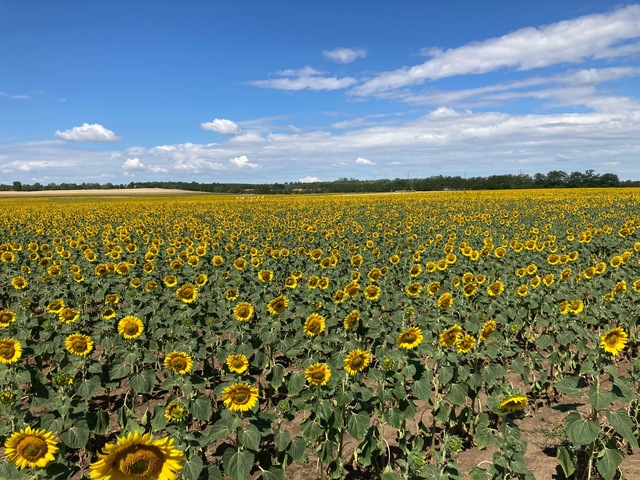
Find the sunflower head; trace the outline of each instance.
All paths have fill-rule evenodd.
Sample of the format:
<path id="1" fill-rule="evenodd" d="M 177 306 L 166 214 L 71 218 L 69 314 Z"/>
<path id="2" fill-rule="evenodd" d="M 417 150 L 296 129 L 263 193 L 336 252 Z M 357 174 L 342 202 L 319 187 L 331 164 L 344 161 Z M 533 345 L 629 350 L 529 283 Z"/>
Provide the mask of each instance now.
<path id="1" fill-rule="evenodd" d="M 192 357 L 185 352 L 173 351 L 166 356 L 164 361 L 164 365 L 167 369 L 177 373 L 183 375 L 191 371 L 193 365 L 193 361 Z"/>
<path id="2" fill-rule="evenodd" d="M 367 300 L 374 301 L 378 299 L 379 299 L 381 293 L 381 289 L 379 286 L 375 285 L 370 285 L 366 287 L 364 291 L 364 295 Z"/>
<path id="3" fill-rule="evenodd" d="M 280 295 L 269 302 L 267 309 L 272 316 L 276 316 L 281 314 L 288 306 L 289 302 L 287 297 L 283 295 Z"/>
<path id="4" fill-rule="evenodd" d="M 311 384 L 315 386 L 322 386 L 327 384 L 331 376 L 331 371 L 328 365 L 324 363 L 316 363 L 311 365 L 305 369 L 305 377 L 307 381 Z"/>
<path id="5" fill-rule="evenodd" d="M 241 374 L 248 369 L 249 364 L 248 360 L 246 356 L 242 354 L 234 354 L 226 356 L 226 363 L 230 371 L 236 373 Z"/>
<path id="6" fill-rule="evenodd" d="M 407 349 L 411 349 L 415 348 L 422 342 L 423 338 L 422 330 L 418 327 L 410 327 L 398 335 L 397 341 L 400 347 Z"/>
<path id="7" fill-rule="evenodd" d="M 30 468 L 42 468 L 55 459 L 55 455 L 58 451 L 58 443 L 52 433 L 44 429 L 36 430 L 28 426 L 23 429 L 12 434 L 5 442 L 5 455 L 7 459 L 16 465 L 19 469 Z"/>
<path id="8" fill-rule="evenodd" d="M 303 329 L 304 333 L 312 337 L 321 334 L 325 329 L 325 319 L 323 316 L 316 313 L 312 313 L 306 320 L 304 324 Z"/>
<path id="9" fill-rule="evenodd" d="M 346 372 L 350 375 L 354 375 L 359 372 L 362 372 L 370 363 L 371 359 L 371 355 L 369 352 L 358 349 L 355 349 L 348 354 L 344 361 L 344 368 Z"/>
<path id="10" fill-rule="evenodd" d="M 80 334 L 72 334 L 66 337 L 65 344 L 66 349 L 69 353 L 80 356 L 85 356 L 93 350 L 94 343 L 90 337 L 86 335 Z"/>
<path id="11" fill-rule="evenodd" d="M 458 353 L 466 353 L 470 352 L 475 345 L 476 339 L 472 336 L 467 334 L 459 340 L 456 345 Z"/>
<path id="12" fill-rule="evenodd" d="M 443 332 L 440 336 L 440 343 L 442 347 L 449 347 L 457 344 L 460 339 L 462 335 L 462 330 L 460 326 L 456 324 Z"/>
<path id="13" fill-rule="evenodd" d="M 490 337 L 491 335 L 495 330 L 497 326 L 497 324 L 495 320 L 491 319 L 484 323 L 482 327 L 479 335 L 479 339 L 486 342 Z"/>
<path id="14" fill-rule="evenodd" d="M 360 312 L 357 310 L 353 310 L 345 317 L 344 322 L 344 327 L 347 331 L 348 330 L 355 328 L 359 322 L 360 318 Z"/>
<path id="15" fill-rule="evenodd" d="M 137 431 L 117 439 L 117 443 L 107 445 L 103 453 L 98 453 L 99 460 L 90 465 L 89 478 L 93 480 L 107 480 L 140 478 L 149 479 L 176 479 L 176 473 L 183 469 L 184 456 L 183 452 L 174 448 L 172 438 L 167 437 L 159 439 L 153 439 L 149 433 L 143 435 Z"/>
<path id="16" fill-rule="evenodd" d="M 627 335 L 622 327 L 616 327 L 602 335 L 601 340 L 601 348 L 606 352 L 614 356 L 618 355 L 622 351 L 626 345 L 627 341 Z"/>
<path id="17" fill-rule="evenodd" d="M 120 335 L 124 338 L 128 340 L 137 338 L 141 336 L 144 330 L 144 325 L 141 319 L 138 317 L 130 315 L 123 318 L 118 322 L 118 331 Z"/>
<path id="18" fill-rule="evenodd" d="M 235 306 L 234 311 L 234 317 L 237 321 L 241 322 L 245 322 L 249 321 L 252 317 L 254 313 L 254 306 L 247 302 L 241 302 Z"/>
<path id="19" fill-rule="evenodd" d="M 235 383 L 223 389 L 222 396 L 222 400 L 227 408 L 232 411 L 239 411 L 241 412 L 250 410 L 255 406 L 258 400 L 258 388 L 246 383 Z"/>
<path id="20" fill-rule="evenodd" d="M 514 395 L 507 398 L 500 403 L 499 403 L 498 407 L 501 411 L 506 412 L 516 412 L 524 410 L 528 406 L 528 401 L 527 397 L 520 395 Z"/>
<path id="21" fill-rule="evenodd" d="M 180 402 L 176 401 L 171 401 L 165 408 L 164 412 L 164 416 L 167 420 L 171 421 L 176 422 L 182 421 L 186 416 L 186 410 L 184 406 Z"/>
<path id="22" fill-rule="evenodd" d="M 176 292 L 176 298 L 185 303 L 192 303 L 197 299 L 198 293 L 196 286 L 190 283 L 186 283 L 186 284 L 180 287 Z"/>
<path id="23" fill-rule="evenodd" d="M 0 340 L 0 363 L 7 364 L 15 363 L 21 358 L 22 354 L 22 347 L 19 341 L 11 338 L 4 338 Z"/>
<path id="24" fill-rule="evenodd" d="M 5 328 L 7 327 L 16 320 L 16 313 L 10 310 L 3 310 L 1 311 L 0 312 L 0 327 Z"/>
<path id="25" fill-rule="evenodd" d="M 80 316 L 80 311 L 76 309 L 69 307 L 63 307 L 58 313 L 58 317 L 61 322 L 67 324 L 75 322 Z"/>

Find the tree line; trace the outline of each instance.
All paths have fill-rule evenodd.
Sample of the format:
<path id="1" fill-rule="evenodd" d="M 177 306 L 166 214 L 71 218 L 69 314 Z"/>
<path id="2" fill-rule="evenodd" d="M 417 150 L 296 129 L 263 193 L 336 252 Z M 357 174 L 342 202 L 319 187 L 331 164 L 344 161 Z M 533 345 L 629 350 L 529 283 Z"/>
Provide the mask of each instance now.
<path id="1" fill-rule="evenodd" d="M 132 182 L 125 184 L 74 183 L 24 184 L 16 180 L 10 185 L 0 184 L 0 191 L 29 191 L 111 189 L 148 188 L 176 189 L 214 193 L 241 194 L 293 194 L 316 193 L 354 193 L 414 191 L 473 190 L 487 190 L 553 188 L 616 187 L 640 187 L 640 181 L 621 181 L 615 173 L 596 174 L 594 170 L 567 173 L 563 171 L 555 170 L 547 173 L 537 173 L 532 176 L 527 174 L 518 174 L 492 175 L 485 177 L 435 176 L 424 178 L 362 180 L 344 177 L 334 181 L 320 182 L 292 182 L 265 184 L 209 183 L 170 181 Z"/>

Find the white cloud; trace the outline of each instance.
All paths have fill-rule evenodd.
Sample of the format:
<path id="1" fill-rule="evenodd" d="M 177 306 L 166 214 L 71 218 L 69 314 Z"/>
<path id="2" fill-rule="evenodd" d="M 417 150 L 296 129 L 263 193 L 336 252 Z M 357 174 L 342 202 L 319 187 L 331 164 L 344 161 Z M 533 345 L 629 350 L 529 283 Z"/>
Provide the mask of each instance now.
<path id="1" fill-rule="evenodd" d="M 375 162 L 372 161 L 365 158 L 359 157 L 355 160 L 355 162 L 356 164 L 361 165 L 375 165 Z"/>
<path id="2" fill-rule="evenodd" d="M 9 94 L 3 91 L 0 91 L 0 97 L 5 97 L 13 99 L 22 100 L 30 100 L 31 98 L 32 97 L 26 94 Z"/>
<path id="3" fill-rule="evenodd" d="M 329 51 L 325 50 L 322 53 L 324 57 L 330 60 L 338 63 L 347 64 L 352 62 L 359 58 L 363 58 L 366 57 L 366 49 L 361 49 L 338 48 Z"/>
<path id="4" fill-rule="evenodd" d="M 256 169 L 261 167 L 255 163 L 250 163 L 247 156 L 243 155 L 242 156 L 236 157 L 229 160 L 229 163 L 238 168 L 245 169 Z"/>
<path id="5" fill-rule="evenodd" d="M 353 89 L 352 93 L 359 95 L 369 95 L 419 84 L 425 81 L 459 75 L 486 73 L 497 69 L 511 67 L 521 70 L 527 70 L 565 63 L 577 63 L 589 59 L 602 59 L 630 55 L 638 52 L 640 43 L 625 43 L 640 37 L 640 5 L 631 5 L 609 13 L 589 15 L 536 28 L 523 28 L 503 36 L 446 50 L 433 49 L 429 51 L 432 58 L 421 64 L 382 73 Z"/>
<path id="6" fill-rule="evenodd" d="M 320 182 L 320 179 L 316 176 L 308 176 L 300 178 L 297 181 L 301 183 L 313 183 Z"/>
<path id="7" fill-rule="evenodd" d="M 129 158 L 124 161 L 121 168 L 127 172 L 130 171 L 149 171 L 155 173 L 163 173 L 167 172 L 167 169 L 158 165 L 148 166 L 142 163 L 139 158 Z"/>
<path id="8" fill-rule="evenodd" d="M 68 141 L 79 142 L 113 142 L 121 139 L 112 131 L 107 129 L 99 124 L 93 124 L 83 123 L 82 125 L 63 131 L 56 131 L 55 136 Z"/>
<path id="9" fill-rule="evenodd" d="M 234 122 L 230 120 L 226 119 L 220 119 L 216 118 L 210 122 L 202 122 L 200 126 L 205 130 L 210 130 L 223 135 L 236 135 L 240 133 L 239 126 Z"/>
<path id="10" fill-rule="evenodd" d="M 319 71 L 318 71 L 309 66 L 300 69 L 294 70 L 285 70 L 276 73 L 281 78 L 274 78 L 266 80 L 261 80 L 249 82 L 250 85 L 266 88 L 270 88 L 289 91 L 310 90 L 335 90 L 347 88 L 357 83 L 356 79 L 349 77 L 344 77 L 340 78 L 336 77 L 325 76 Z"/>

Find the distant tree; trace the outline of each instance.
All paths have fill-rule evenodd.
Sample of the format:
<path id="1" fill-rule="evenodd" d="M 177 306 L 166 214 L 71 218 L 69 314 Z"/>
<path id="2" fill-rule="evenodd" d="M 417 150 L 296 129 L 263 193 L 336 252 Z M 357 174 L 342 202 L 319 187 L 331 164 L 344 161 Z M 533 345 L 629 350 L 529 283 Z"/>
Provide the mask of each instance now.
<path id="1" fill-rule="evenodd" d="M 19 181 L 13 181 L 13 190 L 16 191 L 21 191 L 23 190 L 23 186 L 21 182 Z"/>

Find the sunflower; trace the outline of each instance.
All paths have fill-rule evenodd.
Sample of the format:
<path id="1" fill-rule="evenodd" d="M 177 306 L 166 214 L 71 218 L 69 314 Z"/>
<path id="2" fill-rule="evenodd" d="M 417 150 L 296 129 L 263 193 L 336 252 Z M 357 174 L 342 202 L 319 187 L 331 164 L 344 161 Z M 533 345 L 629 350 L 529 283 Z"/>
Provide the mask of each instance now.
<path id="1" fill-rule="evenodd" d="M 312 337 L 318 335 L 324 331 L 326 323 L 324 317 L 316 313 L 312 313 L 306 320 L 303 326 L 303 332 Z"/>
<path id="2" fill-rule="evenodd" d="M 460 326 L 456 324 L 443 332 L 440 336 L 440 343 L 442 347 L 449 347 L 457 344 L 460 339 L 462 335 L 462 330 Z"/>
<path id="3" fill-rule="evenodd" d="M 351 298 L 355 298 L 358 294 L 360 292 L 361 286 L 354 280 L 345 286 L 344 289 L 346 295 Z"/>
<path id="4" fill-rule="evenodd" d="M 85 356 L 93 350 L 94 344 L 92 340 L 89 336 L 77 333 L 79 334 L 72 334 L 66 337 L 65 342 L 65 346 L 67 351 L 72 354 L 80 356 Z"/>
<path id="5" fill-rule="evenodd" d="M 282 313 L 288 306 L 289 302 L 287 297 L 283 295 L 280 295 L 269 302 L 267 309 L 272 316 L 276 316 Z"/>
<path id="6" fill-rule="evenodd" d="M 325 290 L 329 287 L 330 281 L 328 277 L 322 277 L 320 278 L 319 279 L 317 285 L 319 289 L 324 290 Z"/>
<path id="7" fill-rule="evenodd" d="M 233 301 L 237 300 L 239 296 L 239 292 L 233 289 L 230 288 L 225 291 L 225 299 L 229 301 Z"/>
<path id="8" fill-rule="evenodd" d="M 216 266 L 217 267 L 221 266 L 224 262 L 223 256 L 217 255 L 213 257 L 211 261 L 212 265 Z M 234 266 L 235 268 L 235 263 Z"/>
<path id="9" fill-rule="evenodd" d="M 431 282 L 427 287 L 427 291 L 429 295 L 435 295 L 438 291 L 439 290 L 441 285 L 440 282 L 434 281 L 436 282 Z"/>
<path id="10" fill-rule="evenodd" d="M 195 280 L 195 282 L 196 286 L 201 287 L 205 286 L 206 285 L 208 281 L 208 277 L 206 274 L 202 273 L 200 274 L 198 274 Z"/>
<path id="11" fill-rule="evenodd" d="M 495 330 L 497 326 L 496 321 L 492 319 L 485 322 L 482 327 L 479 335 L 479 339 L 486 342 L 490 337 L 491 335 Z"/>
<path id="12" fill-rule="evenodd" d="M 614 356 L 618 354 L 623 350 L 626 345 L 627 339 L 627 335 L 625 331 L 621 327 L 617 327 L 605 333 L 601 338 L 601 346 L 604 351 Z"/>
<path id="13" fill-rule="evenodd" d="M 496 296 L 504 291 L 504 285 L 502 281 L 498 280 L 488 286 L 487 290 L 490 296 Z"/>
<path id="14" fill-rule="evenodd" d="M 467 283 L 463 286 L 463 293 L 465 297 L 469 297 L 473 295 L 477 292 L 477 285 L 474 281 Z"/>
<path id="15" fill-rule="evenodd" d="M 125 480 L 137 478 L 148 480 L 175 480 L 177 472 L 183 469 L 184 453 L 173 446 L 173 439 L 169 437 L 154 439 L 148 433 L 143 435 L 138 431 L 117 438 L 117 444 L 107 444 L 103 453 L 98 453 L 98 460 L 90 465 L 89 478 L 93 480 Z"/>
<path id="16" fill-rule="evenodd" d="M 572 300 L 568 305 L 568 310 L 572 313 L 576 315 L 577 315 L 582 312 L 584 308 L 584 304 L 582 300 L 576 299 L 577 300 Z"/>
<path id="17" fill-rule="evenodd" d="M 528 286 L 526 285 L 521 285 L 520 287 L 519 285 L 517 292 L 520 297 L 524 297 L 524 296 L 528 295 L 529 291 Z"/>
<path id="18" fill-rule="evenodd" d="M 186 415 L 186 409 L 181 403 L 176 401 L 171 401 L 165 408 L 164 412 L 164 416 L 167 420 L 171 421 L 178 422 L 184 419 Z"/>
<path id="19" fill-rule="evenodd" d="M 307 285 L 308 289 L 315 289 L 317 286 L 320 279 L 317 276 L 313 275 L 308 278 Z"/>
<path id="20" fill-rule="evenodd" d="M 116 317 L 116 311 L 112 308 L 105 308 L 101 313 L 101 317 L 106 320 L 110 320 Z"/>
<path id="21" fill-rule="evenodd" d="M 258 279 L 263 283 L 267 283 L 272 281 L 274 276 L 274 272 L 270 270 L 260 270 L 258 273 Z"/>
<path id="22" fill-rule="evenodd" d="M 458 353 L 466 353 L 470 352 L 473 347 L 475 346 L 476 340 L 473 336 L 467 334 L 459 340 L 456 345 Z"/>
<path id="23" fill-rule="evenodd" d="M 418 276 L 422 273 L 422 266 L 419 264 L 414 264 L 409 271 L 409 276 L 413 278 L 414 278 Z"/>
<path id="24" fill-rule="evenodd" d="M 16 313 L 10 310 L 3 310 L 1 311 L 0 312 L 0 327 L 6 328 L 7 327 L 13 322 L 16 320 Z"/>
<path id="25" fill-rule="evenodd" d="M 12 286 L 17 290 L 21 290 L 26 288 L 28 284 L 26 280 L 23 276 L 15 276 L 11 281 Z"/>
<path id="26" fill-rule="evenodd" d="M 421 329 L 418 327 L 410 327 L 398 335 L 397 340 L 398 343 L 401 348 L 412 349 L 416 347 L 421 343 L 423 339 L 423 335 Z"/>
<path id="27" fill-rule="evenodd" d="M 346 372 L 350 375 L 354 375 L 359 372 L 361 372 L 370 364 L 371 358 L 371 353 L 358 349 L 352 350 L 344 360 L 344 368 Z"/>
<path id="28" fill-rule="evenodd" d="M 241 322 L 245 322 L 249 321 L 252 317 L 254 313 L 254 309 L 253 305 L 247 302 L 241 302 L 235 306 L 233 311 L 234 317 L 237 321 Z"/>
<path id="29" fill-rule="evenodd" d="M 183 375 L 191 371 L 193 366 L 193 362 L 192 357 L 185 352 L 173 351 L 166 356 L 164 360 L 164 365 L 166 369 L 170 370 L 179 374 Z"/>
<path id="30" fill-rule="evenodd" d="M 375 285 L 371 285 L 367 286 L 364 291 L 364 296 L 367 300 L 372 301 L 379 299 L 381 293 L 381 289 L 379 286 Z"/>
<path id="31" fill-rule="evenodd" d="M 135 316 L 130 315 L 121 319 L 118 324 L 118 331 L 120 335 L 124 338 L 128 340 L 137 338 L 142 335 L 144 329 L 144 325 L 141 319 Z"/>
<path id="32" fill-rule="evenodd" d="M 192 283 L 187 283 L 182 286 L 176 291 L 176 297 L 180 300 L 185 303 L 190 303 L 194 302 L 197 298 L 198 294 L 198 290 Z"/>
<path id="33" fill-rule="evenodd" d="M 328 365 L 324 363 L 316 363 L 311 365 L 305 369 L 305 377 L 307 381 L 311 384 L 315 386 L 322 386 L 327 384 L 331 376 L 331 371 Z"/>
<path id="34" fill-rule="evenodd" d="M 58 317 L 61 322 L 67 324 L 75 322 L 80 316 L 80 312 L 76 309 L 69 307 L 65 307 L 58 312 Z"/>
<path id="35" fill-rule="evenodd" d="M 228 409 L 232 411 L 247 411 L 253 408 L 257 404 L 259 392 L 258 388 L 246 383 L 235 383 L 223 389 L 221 398 Z"/>
<path id="36" fill-rule="evenodd" d="M 511 396 L 502 401 L 498 406 L 499 410 L 510 412 L 517 412 L 525 409 L 528 404 L 528 400 L 527 397 L 520 395 L 514 395 L 516 396 Z"/>
<path id="37" fill-rule="evenodd" d="M 441 310 L 445 310 L 453 305 L 453 297 L 451 293 L 447 292 L 443 294 L 438 298 L 438 305 Z"/>
<path id="38" fill-rule="evenodd" d="M 49 463 L 55 460 L 55 455 L 58 451 L 58 443 L 52 433 L 44 429 L 36 430 L 28 426 L 23 429 L 12 434 L 5 442 L 5 455 L 7 459 L 16 465 L 19 469 L 30 468 L 43 468 Z"/>
<path id="39" fill-rule="evenodd" d="M 249 365 L 248 359 L 245 355 L 241 354 L 231 354 L 226 357 L 226 363 L 230 371 L 236 373 L 241 374 L 247 370 Z"/>
<path id="40" fill-rule="evenodd" d="M 357 310 L 353 310 L 345 317 L 344 322 L 344 328 L 348 330 L 352 329 L 359 323 L 360 317 L 360 312 Z"/>
<path id="41" fill-rule="evenodd" d="M 344 290 L 338 290 L 334 293 L 333 297 L 333 301 L 335 304 L 339 304 L 344 302 L 346 298 L 346 294 L 345 294 Z M 640 280 L 638 283 L 640 284 Z"/>
<path id="42" fill-rule="evenodd" d="M 172 274 L 168 274 L 162 280 L 165 286 L 171 288 L 177 285 L 178 281 L 177 277 L 176 276 Z"/>
<path id="43" fill-rule="evenodd" d="M 415 282 L 410 284 L 405 287 L 405 293 L 410 296 L 412 297 L 416 297 L 417 296 L 421 293 L 422 289 L 422 285 L 418 282 Z"/>
<path id="44" fill-rule="evenodd" d="M 22 347 L 19 341 L 11 338 L 4 338 L 0 340 L 0 363 L 7 364 L 14 363 L 18 361 L 22 355 Z"/>

